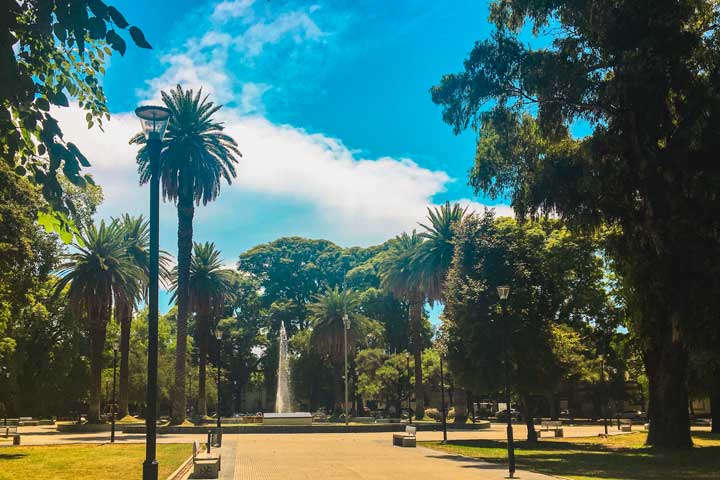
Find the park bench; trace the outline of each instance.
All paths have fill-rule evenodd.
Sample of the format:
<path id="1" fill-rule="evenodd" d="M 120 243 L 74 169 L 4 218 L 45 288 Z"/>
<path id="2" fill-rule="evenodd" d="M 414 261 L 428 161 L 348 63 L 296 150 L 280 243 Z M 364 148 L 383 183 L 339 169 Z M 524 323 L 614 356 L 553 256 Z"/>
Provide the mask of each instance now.
<path id="1" fill-rule="evenodd" d="M 542 432 L 548 432 L 546 433 L 553 432 L 554 437 L 564 437 L 564 431 L 562 427 L 562 421 L 548 420 L 550 421 L 541 421 L 540 424 L 541 428 L 538 432 L 538 436 L 542 438 Z"/>
<path id="2" fill-rule="evenodd" d="M 632 430 L 632 420 L 630 419 L 619 419 L 618 421 L 619 427 L 622 432 L 631 432 Z"/>
<path id="3" fill-rule="evenodd" d="M 194 440 L 193 445 L 193 474 L 192 478 L 205 479 L 218 479 L 221 463 L 220 453 L 212 454 L 209 448 L 203 452 L 198 442 Z"/>
<path id="4" fill-rule="evenodd" d="M 13 437 L 13 445 L 20 445 L 20 435 L 18 432 L 18 424 L 6 424 L 1 426 L 0 427 L 0 432 L 4 438 Z"/>
<path id="5" fill-rule="evenodd" d="M 393 433 L 393 445 L 403 447 L 416 447 L 416 427 L 408 425 L 405 429 L 405 433 Z"/>

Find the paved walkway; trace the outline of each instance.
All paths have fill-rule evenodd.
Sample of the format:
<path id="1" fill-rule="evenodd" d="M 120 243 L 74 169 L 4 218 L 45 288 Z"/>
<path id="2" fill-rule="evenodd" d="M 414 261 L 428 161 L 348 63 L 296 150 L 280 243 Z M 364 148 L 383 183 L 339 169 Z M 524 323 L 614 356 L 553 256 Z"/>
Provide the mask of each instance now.
<path id="1" fill-rule="evenodd" d="M 416 479 L 427 480 L 498 480 L 508 477 L 505 465 L 477 461 L 424 448 L 403 448 L 392 446 L 391 433 L 354 433 L 350 434 L 296 434 L 274 435 L 239 435 L 236 453 L 235 480 L 319 480 L 323 479 L 344 480 Z M 527 480 L 548 480 L 553 477 L 527 472 L 518 471 L 515 478 Z M 440 440 L 442 434 L 437 432 L 418 432 L 418 440 Z M 467 432 L 456 432 L 464 437 Z"/>

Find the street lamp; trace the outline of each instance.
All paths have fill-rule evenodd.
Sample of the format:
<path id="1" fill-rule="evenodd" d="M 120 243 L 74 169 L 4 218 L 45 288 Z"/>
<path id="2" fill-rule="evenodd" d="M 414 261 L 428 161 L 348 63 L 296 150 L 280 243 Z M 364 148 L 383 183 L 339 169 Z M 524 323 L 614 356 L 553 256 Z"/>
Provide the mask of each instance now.
<path id="1" fill-rule="evenodd" d="M 217 340 L 217 378 L 217 426 L 218 430 L 221 429 L 221 423 L 220 404 L 221 406 L 220 397 L 220 384 L 221 380 L 220 373 L 220 363 L 222 331 L 216 328 L 215 333 L 215 337 Z"/>
<path id="2" fill-rule="evenodd" d="M 158 463 L 156 457 L 157 423 L 158 333 L 159 256 L 159 188 L 160 156 L 162 148 L 162 140 L 169 120 L 172 113 L 168 108 L 157 106 L 141 106 L 134 111 L 140 119 L 148 153 L 150 168 L 149 275 L 148 280 L 148 353 L 146 431 L 146 456 L 143 466 L 143 480 L 158 480 Z"/>
<path id="3" fill-rule="evenodd" d="M 412 424 L 411 395 L 412 385 L 411 379 L 410 360 L 410 355 L 407 351 L 405 355 L 406 361 L 406 365 L 408 381 L 408 406 L 409 424 Z"/>
<path id="4" fill-rule="evenodd" d="M 513 435 L 511 409 L 511 399 L 509 385 L 510 370 L 509 363 L 509 356 L 510 336 L 509 323 L 506 311 L 505 304 L 510 292 L 510 286 L 504 285 L 497 287 L 497 292 L 501 302 L 502 315 L 504 323 L 504 359 L 505 393 L 507 424 L 508 456 L 508 460 L 509 478 L 514 478 L 515 468 L 514 440 Z"/>
<path id="5" fill-rule="evenodd" d="M 116 382 L 117 360 L 119 345 L 116 339 L 113 343 L 113 371 L 112 392 L 111 415 L 111 443 L 115 443 L 115 435 L 116 413 Z"/>
<path id="6" fill-rule="evenodd" d="M 605 358 L 604 354 L 600 354 L 598 357 L 600 361 L 601 373 L 600 383 L 601 393 L 600 397 L 601 407 L 601 412 L 603 416 L 604 434 L 607 438 L 608 434 L 608 424 L 606 403 L 607 403 L 606 395 L 605 372 L 604 364 Z"/>
<path id="7" fill-rule="evenodd" d="M 344 346 L 344 399 L 345 421 L 345 425 L 348 426 L 349 424 L 348 399 L 348 370 L 347 347 L 347 333 L 350 328 L 350 323 L 348 313 L 344 312 L 342 320 L 343 320 Z"/>
<path id="8" fill-rule="evenodd" d="M 446 408 L 444 390 L 444 380 L 443 361 L 442 352 L 440 355 L 440 375 L 441 383 L 440 387 L 441 393 L 441 410 L 442 416 L 443 438 L 443 444 L 447 442 L 447 435 L 446 412 Z"/>

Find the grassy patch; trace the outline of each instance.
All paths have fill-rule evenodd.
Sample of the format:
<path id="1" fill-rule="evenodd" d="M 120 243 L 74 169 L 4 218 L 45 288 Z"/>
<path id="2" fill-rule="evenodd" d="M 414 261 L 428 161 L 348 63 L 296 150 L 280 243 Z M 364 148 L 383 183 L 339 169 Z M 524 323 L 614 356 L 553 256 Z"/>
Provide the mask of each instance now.
<path id="1" fill-rule="evenodd" d="M 97 480 L 122 480 L 142 478 L 142 463 L 145 457 L 145 444 L 93 444 L 84 445 L 76 444 L 72 445 L 12 447 L 0 448 L 0 479 L 47 480 L 75 480 L 82 478 Z M 191 444 L 158 444 L 157 455 L 160 466 L 159 478 L 165 478 L 178 468 L 191 454 Z"/>
<path id="2" fill-rule="evenodd" d="M 529 445 L 524 442 L 516 442 L 516 456 L 518 468 L 559 476 L 574 480 L 640 480 L 671 479 L 718 480 L 720 470 L 720 436 L 707 433 L 694 432 L 692 437 L 696 447 L 689 451 L 672 451 L 649 448 L 644 446 L 646 434 L 642 433 L 614 436 L 608 438 L 592 437 L 585 439 L 543 439 L 536 445 Z M 438 442 L 421 442 L 424 446 L 454 454 L 478 458 L 493 462 L 506 462 L 506 442 L 490 440 L 458 440 L 442 445 Z"/>

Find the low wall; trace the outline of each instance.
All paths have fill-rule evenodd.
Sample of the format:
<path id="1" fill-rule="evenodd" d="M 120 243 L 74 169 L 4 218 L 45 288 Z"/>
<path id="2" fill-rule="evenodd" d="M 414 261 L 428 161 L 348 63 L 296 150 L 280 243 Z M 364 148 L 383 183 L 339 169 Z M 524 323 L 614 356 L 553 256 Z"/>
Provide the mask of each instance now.
<path id="1" fill-rule="evenodd" d="M 401 432 L 405 430 L 406 424 L 391 424 L 371 424 L 359 425 L 329 424 L 297 425 L 222 425 L 223 434 L 266 434 L 289 433 L 351 433 L 374 432 Z M 207 433 L 209 426 L 167 426 L 158 428 L 158 434 L 196 434 Z M 457 424 L 448 423 L 448 430 L 477 430 L 490 428 L 490 422 L 482 421 L 475 424 Z M 138 434 L 145 434 L 145 425 L 123 425 L 118 427 L 125 433 Z M 441 431 L 443 426 L 439 423 L 420 423 L 415 425 L 418 431 Z"/>
<path id="2" fill-rule="evenodd" d="M 74 423 L 70 424 L 56 423 L 56 428 L 59 432 L 70 433 L 89 433 L 106 432 L 110 432 L 111 428 L 111 424 L 80 424 Z M 121 429 L 120 425 L 116 424 L 116 431 Z"/>

